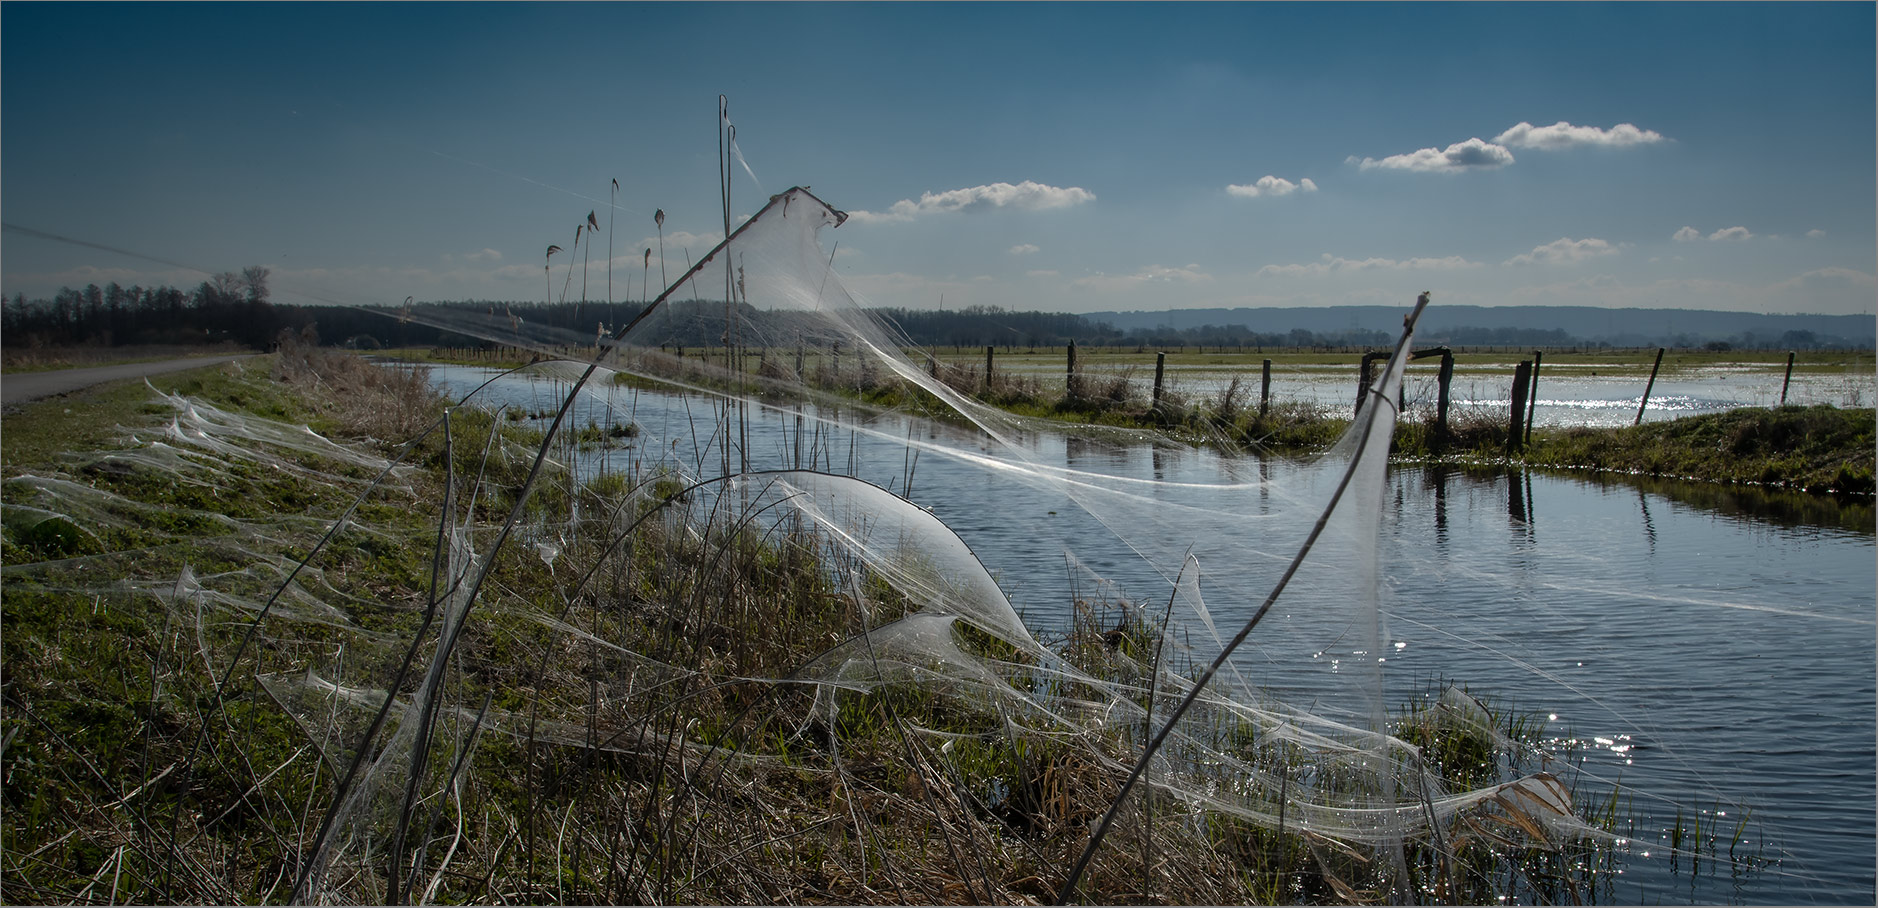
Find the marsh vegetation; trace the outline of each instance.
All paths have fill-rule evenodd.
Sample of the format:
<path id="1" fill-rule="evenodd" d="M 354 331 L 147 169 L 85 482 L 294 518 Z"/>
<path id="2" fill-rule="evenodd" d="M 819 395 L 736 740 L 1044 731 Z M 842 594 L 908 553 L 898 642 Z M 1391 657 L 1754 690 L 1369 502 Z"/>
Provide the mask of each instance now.
<path id="1" fill-rule="evenodd" d="M 791 189 L 673 286 L 722 280 L 727 294 L 796 312 L 797 338 L 747 337 L 749 349 L 797 355 L 679 356 L 659 314 L 591 342 L 592 359 L 529 366 L 555 393 L 539 406 L 438 395 L 421 367 L 385 368 L 287 336 L 274 359 L 117 388 L 9 418 L 5 488 L 5 886 L 31 900 L 183 902 L 1034 902 L 1055 899 L 1127 903 L 1615 901 L 1629 834 L 1617 787 L 1589 774 L 1539 715 L 1436 681 L 1407 703 L 1389 701 L 1379 534 L 1394 408 L 1379 405 L 1351 424 L 1310 423 L 1330 450 L 1285 482 L 1144 483 L 1046 464 L 1037 449 L 1064 437 L 1207 435 L 1233 453 L 1271 431 L 1236 393 L 1176 419 L 1159 412 L 1103 424 L 1131 395 L 1091 381 L 1049 412 L 1023 412 L 1037 388 L 917 363 L 839 287 L 813 237 L 842 218 L 811 195 Z M 1043 489 L 1102 522 L 1162 580 L 1133 596 L 1074 552 L 1042 569 L 1071 576 L 1067 623 L 1033 628 L 1008 592 L 1027 578 L 993 573 L 945 520 L 910 499 L 922 456 L 973 470 L 981 486 Z M 1267 686 L 1234 649 L 1278 602 L 1304 615 L 1329 667 L 1309 698 Z M 964 437 L 906 430 L 898 493 L 856 475 L 857 437 L 881 438 L 884 413 L 965 426 Z M 1674 854 L 1751 872 L 1759 859 L 1745 831 L 1677 823 Z M 453 315 L 452 328 L 545 352 L 575 340 L 506 319 Z M 792 450 L 758 451 L 752 411 L 797 403 Z M 633 391 L 654 384 L 683 391 L 684 428 L 648 426 Z M 1370 392 L 1386 402 L 1401 381 L 1400 356 Z M 1264 625 L 1253 646 L 1296 646 Z M 1206 496 L 1173 506 L 1154 500 L 1163 490 Z M 1196 539 L 1228 552 L 1201 564 Z M 37 440 L 14 445 L 21 419 Z"/>

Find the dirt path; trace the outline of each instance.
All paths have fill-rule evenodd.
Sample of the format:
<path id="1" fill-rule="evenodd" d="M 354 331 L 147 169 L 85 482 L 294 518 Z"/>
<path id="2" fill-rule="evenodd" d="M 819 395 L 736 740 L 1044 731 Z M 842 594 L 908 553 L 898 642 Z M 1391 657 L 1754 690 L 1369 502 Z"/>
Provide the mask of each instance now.
<path id="1" fill-rule="evenodd" d="M 254 355 L 249 354 L 181 358 L 164 361 L 122 364 L 41 372 L 19 373 L 0 376 L 0 404 L 11 405 L 78 390 L 109 381 L 147 376 L 214 365 Z"/>

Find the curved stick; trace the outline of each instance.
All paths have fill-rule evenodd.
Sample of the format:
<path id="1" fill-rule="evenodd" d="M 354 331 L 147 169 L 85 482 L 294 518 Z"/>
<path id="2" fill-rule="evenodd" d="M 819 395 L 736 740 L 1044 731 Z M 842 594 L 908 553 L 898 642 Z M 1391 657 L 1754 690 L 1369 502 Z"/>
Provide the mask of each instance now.
<path id="1" fill-rule="evenodd" d="M 1300 548 L 1264 602 L 1197 680 L 1137 761 L 1116 797 L 1083 850 L 1054 902 L 1058 905 L 1066 904 L 1081 876 L 1127 797 L 1172 730 L 1231 655 L 1269 611 L 1295 574 L 1323 531 L 1356 473 L 1377 419 L 1373 416 L 1364 422 L 1357 446 L 1357 453 L 1344 473 L 1324 510 Z M 1418 299 L 1415 309 L 1405 319 L 1405 327 L 1392 358 L 1401 356 L 1411 338 L 1414 324 L 1430 299 L 1425 291 Z M 1378 394 L 1379 402 L 1394 407 L 1386 394 Z"/>

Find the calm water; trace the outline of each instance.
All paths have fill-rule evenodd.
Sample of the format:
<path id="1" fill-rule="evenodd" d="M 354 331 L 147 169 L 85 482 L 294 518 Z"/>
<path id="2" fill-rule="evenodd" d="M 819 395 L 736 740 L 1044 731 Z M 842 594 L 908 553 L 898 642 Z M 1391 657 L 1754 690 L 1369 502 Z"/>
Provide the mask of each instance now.
<path id="1" fill-rule="evenodd" d="M 1545 715 L 1547 735 L 1581 753 L 1586 788 L 1617 783 L 1635 820 L 1633 854 L 1611 896 L 1618 902 L 1872 904 L 1878 851 L 1875 738 L 1878 565 L 1870 507 L 1673 483 L 1635 483 L 1399 466 L 1386 479 L 1378 540 L 1386 616 L 1386 698 L 1403 705 L 1438 680 L 1457 682 L 1494 702 Z M 1334 478 L 1325 469 L 1289 461 L 1229 460 L 1203 450 L 1083 442 L 1053 435 L 1029 439 L 1040 465 L 1088 472 L 1089 486 L 1073 500 L 1062 487 L 989 477 L 983 467 L 930 450 L 911 462 L 904 439 L 972 448 L 975 437 L 891 417 L 862 430 L 815 428 L 818 413 L 752 408 L 749 453 L 752 469 L 814 464 L 901 490 L 945 520 L 978 553 L 1040 636 L 1049 639 L 1067 628 L 1072 594 L 1089 596 L 1089 576 L 1069 569 L 1066 551 L 1126 598 L 1165 602 L 1170 587 L 1150 562 L 1176 566 L 1188 550 L 1200 561 L 1208 605 L 1220 625 L 1235 629 L 1259 602 Z M 1331 706 L 1356 683 L 1348 668 L 1358 657 L 1334 602 L 1318 602 L 1309 571 L 1296 582 L 1237 662 L 1248 680 L 1299 704 Z M 715 413 L 711 400 L 615 389 L 601 393 L 644 430 L 632 450 L 611 452 L 616 468 L 630 458 L 662 459 L 714 476 L 722 463 L 707 441 Z M 1749 874 L 1665 859 L 1668 831 L 1680 811 L 1722 831 L 1721 854 L 1745 815 L 1740 854 L 1757 853 L 1774 863 Z M 565 384 L 515 378 L 491 386 L 490 402 L 552 411 Z M 492 373 L 448 366 L 432 376 L 459 395 Z M 575 422 L 606 421 L 603 407 L 581 407 Z M 1325 546 L 1323 580 L 1338 562 L 1334 539 Z"/>

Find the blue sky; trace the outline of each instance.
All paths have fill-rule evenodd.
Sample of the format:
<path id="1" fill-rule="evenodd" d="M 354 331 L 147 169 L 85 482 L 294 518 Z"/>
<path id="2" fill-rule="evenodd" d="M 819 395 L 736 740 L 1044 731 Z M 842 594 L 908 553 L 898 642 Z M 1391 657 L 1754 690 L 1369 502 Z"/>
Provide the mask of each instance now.
<path id="1" fill-rule="evenodd" d="M 588 296 L 604 297 L 606 241 L 613 240 L 615 299 L 638 298 L 641 258 L 662 207 L 668 261 L 700 256 L 723 233 L 715 174 L 717 94 L 725 94 L 751 174 L 736 168 L 732 207 L 748 215 L 771 193 L 800 184 L 856 217 L 823 237 L 847 283 L 875 305 L 1089 310 L 1402 303 L 1429 289 L 1438 304 L 1666 307 L 1847 314 L 1878 311 L 1873 3 L 1842 4 L 327 4 L 100 5 L 9 2 L 0 7 L 0 209 L 6 223 L 212 271 L 269 266 L 277 301 L 370 304 L 449 299 L 542 300 L 542 253 L 597 211 Z M 0 246 L 0 290 L 41 297 L 63 285 L 201 282 L 196 271 L 9 231 Z"/>

